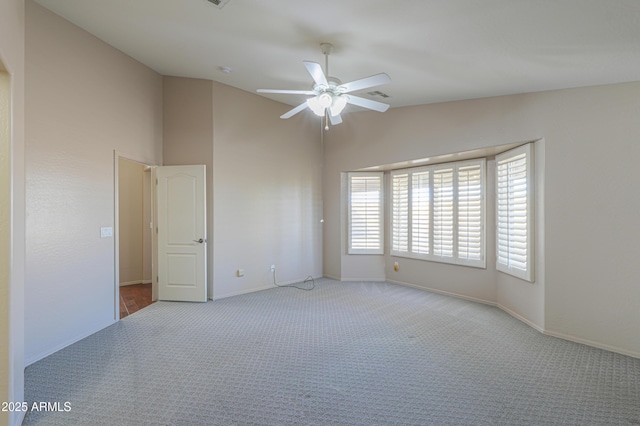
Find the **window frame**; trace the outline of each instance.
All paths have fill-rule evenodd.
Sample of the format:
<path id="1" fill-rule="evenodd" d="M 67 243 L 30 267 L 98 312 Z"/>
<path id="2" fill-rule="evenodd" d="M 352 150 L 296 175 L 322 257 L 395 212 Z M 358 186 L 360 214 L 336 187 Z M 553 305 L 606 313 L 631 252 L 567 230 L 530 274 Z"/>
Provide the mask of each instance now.
<path id="1" fill-rule="evenodd" d="M 495 159 L 495 208 L 496 270 L 529 282 L 534 282 L 535 278 L 535 219 L 534 215 L 535 209 L 535 173 L 534 150 L 533 143 L 528 143 L 519 147 L 509 150 L 497 155 Z M 501 229 L 500 206 L 501 199 L 500 185 L 501 181 L 500 176 L 500 167 L 503 162 L 509 163 L 517 161 L 516 158 L 524 154 L 526 169 L 525 175 L 527 200 L 526 213 L 526 269 L 519 268 L 507 263 L 502 263 L 500 253 L 503 246 L 501 242 L 500 233 Z"/>
<path id="2" fill-rule="evenodd" d="M 487 186 L 486 163 L 485 157 L 476 159 L 394 170 L 390 171 L 390 210 L 391 214 L 390 227 L 391 242 L 390 247 L 391 256 L 467 266 L 486 269 L 486 190 Z M 460 218 L 459 214 L 460 196 L 459 173 L 461 168 L 478 165 L 480 169 L 480 249 L 480 259 L 468 259 L 459 257 L 460 233 Z M 434 174 L 449 169 L 452 173 L 452 239 L 451 244 L 452 256 L 439 256 L 434 253 L 435 235 L 434 229 L 435 225 Z M 429 210 L 428 215 L 428 253 L 417 253 L 413 250 L 414 240 L 413 229 L 414 205 L 412 184 L 414 175 L 427 172 L 429 176 L 428 181 L 429 188 L 428 195 Z M 399 235 L 394 226 L 396 219 L 396 199 L 397 195 L 394 183 L 394 176 L 407 175 L 408 186 L 406 203 L 407 217 L 407 235 L 402 239 L 406 244 L 406 251 L 399 250 L 396 241 Z"/>
<path id="3" fill-rule="evenodd" d="M 379 255 L 384 254 L 384 228 L 385 224 L 384 209 L 384 204 L 385 200 L 384 193 L 384 172 L 347 172 L 347 254 L 364 255 Z M 379 193 L 377 210 L 379 219 L 378 230 L 378 248 L 353 248 L 352 217 L 353 201 L 352 192 L 352 178 L 356 177 L 367 178 L 376 177 L 379 181 Z"/>

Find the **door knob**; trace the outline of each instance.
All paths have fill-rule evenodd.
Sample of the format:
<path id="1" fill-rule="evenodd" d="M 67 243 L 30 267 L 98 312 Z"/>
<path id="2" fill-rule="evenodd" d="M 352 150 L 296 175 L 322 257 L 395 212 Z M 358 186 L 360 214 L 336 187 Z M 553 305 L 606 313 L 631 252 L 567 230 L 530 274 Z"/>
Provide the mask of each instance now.
<path id="1" fill-rule="evenodd" d="M 197 240 L 193 240 L 193 241 L 198 243 L 202 243 L 205 241 L 201 238 Z"/>

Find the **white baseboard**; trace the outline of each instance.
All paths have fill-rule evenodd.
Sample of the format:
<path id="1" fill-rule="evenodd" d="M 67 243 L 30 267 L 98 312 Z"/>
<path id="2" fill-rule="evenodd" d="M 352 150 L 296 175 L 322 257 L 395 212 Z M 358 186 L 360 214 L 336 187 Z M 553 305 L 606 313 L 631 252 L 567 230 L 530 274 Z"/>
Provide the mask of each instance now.
<path id="1" fill-rule="evenodd" d="M 26 411 L 18 411 L 20 412 L 15 412 L 9 413 L 9 424 L 11 424 L 15 426 L 21 426 L 23 422 L 26 415 Z"/>
<path id="2" fill-rule="evenodd" d="M 460 294 L 441 290 L 423 286 L 421 286 L 400 281 L 392 280 L 385 280 L 391 283 L 427 291 L 444 295 L 458 298 L 470 301 L 484 304 L 492 306 L 497 306 L 496 302 L 489 301 Z"/>
<path id="3" fill-rule="evenodd" d="M 384 278 L 377 279 L 376 277 L 375 279 L 369 278 L 355 278 L 351 277 L 347 278 L 343 277 L 339 279 L 339 281 L 348 282 L 385 282 L 389 281 Z"/>
<path id="4" fill-rule="evenodd" d="M 40 353 L 25 359 L 25 367 L 26 367 L 40 360 L 45 358 L 50 355 L 87 337 L 117 322 L 113 319 L 103 324 L 99 325 L 91 330 L 86 331 L 64 342 L 44 351 Z"/>
<path id="5" fill-rule="evenodd" d="M 289 280 L 291 281 L 282 282 L 278 282 L 277 285 L 280 286 L 286 286 L 294 284 L 303 283 L 308 277 L 304 279 Z M 324 277 L 321 275 L 317 276 L 310 276 L 315 280 L 319 279 Z M 275 287 L 277 287 L 272 285 L 271 288 Z"/>
<path id="6" fill-rule="evenodd" d="M 363 278 L 345 277 L 332 275 L 328 274 L 324 274 L 323 277 L 337 281 L 346 282 L 384 282 L 389 281 L 385 278 L 373 279 L 369 277 Z"/>
<path id="7" fill-rule="evenodd" d="M 534 323 L 526 318 L 507 308 L 500 304 L 496 304 L 495 307 L 496 306 L 502 310 L 506 313 L 517 319 L 541 333 L 544 333 L 544 328 Z"/>
<path id="8" fill-rule="evenodd" d="M 630 351 L 614 346 L 608 345 L 585 339 L 545 329 L 517 313 L 495 302 L 488 301 L 467 296 L 412 284 L 393 280 L 387 280 L 388 282 L 409 287 L 432 292 L 449 296 L 494 306 L 500 309 L 511 316 L 531 327 L 542 334 L 585 345 L 636 358 L 640 358 L 640 352 Z"/>
<path id="9" fill-rule="evenodd" d="M 621 348 L 600 343 L 586 339 L 580 338 L 562 333 L 549 330 L 545 330 L 541 332 L 546 335 L 570 341 L 577 343 L 582 344 L 609 351 L 636 358 L 640 358 L 640 352 L 631 351 L 627 350 Z"/>
<path id="10" fill-rule="evenodd" d="M 152 280 L 137 280 L 135 281 L 123 282 L 119 284 L 120 287 L 125 286 L 141 284 L 152 284 Z"/>
<path id="11" fill-rule="evenodd" d="M 341 281 L 340 277 L 335 276 L 327 274 L 324 274 L 324 277 L 337 281 Z"/>
<path id="12" fill-rule="evenodd" d="M 212 300 L 217 300 L 235 296 L 261 291 L 274 288 L 274 286 L 272 285 L 268 285 L 266 286 L 262 286 L 236 292 L 227 293 L 220 296 L 216 296 L 211 299 Z"/>
<path id="13" fill-rule="evenodd" d="M 278 287 L 271 284 L 262 286 L 230 293 L 224 294 L 220 296 L 216 296 L 210 300 L 217 300 L 226 298 L 265 290 L 272 289 Z M 303 283 L 306 278 L 304 279 L 299 279 L 283 282 L 277 282 L 278 286 L 288 286 L 294 284 Z M 322 274 L 317 276 L 311 276 L 315 280 L 323 278 Z"/>

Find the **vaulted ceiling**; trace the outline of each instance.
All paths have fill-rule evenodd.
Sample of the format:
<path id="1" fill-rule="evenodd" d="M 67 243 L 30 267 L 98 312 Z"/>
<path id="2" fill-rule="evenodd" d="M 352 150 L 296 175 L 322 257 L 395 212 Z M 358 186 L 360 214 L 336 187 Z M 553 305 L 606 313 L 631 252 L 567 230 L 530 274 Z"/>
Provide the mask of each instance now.
<path id="1" fill-rule="evenodd" d="M 634 0 L 230 0 L 221 9 L 207 0 L 35 0 L 41 4 L 163 75 L 210 79 L 251 92 L 259 88 L 308 90 L 313 83 L 302 62 L 308 60 L 324 64 L 320 42 L 331 42 L 335 47 L 330 57 L 330 74 L 346 82 L 384 71 L 391 76 L 393 83 L 376 88 L 390 96 L 384 100 L 362 92 L 359 96 L 384 101 L 395 107 L 536 91 L 634 81 L 640 81 L 640 1 Z M 294 106 L 304 99 L 296 95 L 264 95 Z M 220 70 L 229 67 L 229 74 Z"/>

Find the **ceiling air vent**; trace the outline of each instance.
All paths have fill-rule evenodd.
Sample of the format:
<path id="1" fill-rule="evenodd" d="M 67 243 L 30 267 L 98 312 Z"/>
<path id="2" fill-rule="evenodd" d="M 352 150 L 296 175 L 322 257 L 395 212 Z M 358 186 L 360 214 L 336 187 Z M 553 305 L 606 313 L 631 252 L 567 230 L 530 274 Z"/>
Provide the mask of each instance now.
<path id="1" fill-rule="evenodd" d="M 390 96 L 385 93 L 376 90 L 376 91 L 367 92 L 368 95 L 373 96 L 378 96 L 384 98 L 389 98 Z"/>
<path id="2" fill-rule="evenodd" d="M 221 9 L 231 0 L 207 0 L 207 1 L 215 6 L 220 9 Z"/>

